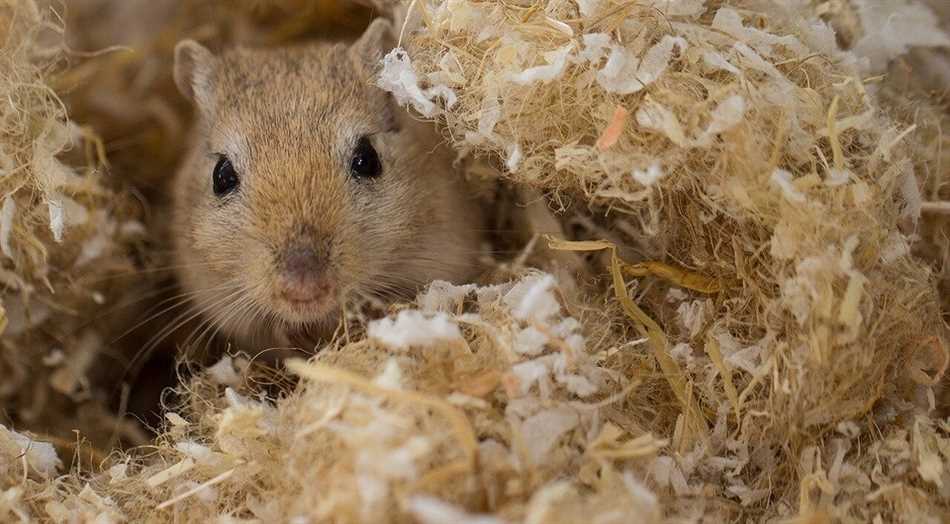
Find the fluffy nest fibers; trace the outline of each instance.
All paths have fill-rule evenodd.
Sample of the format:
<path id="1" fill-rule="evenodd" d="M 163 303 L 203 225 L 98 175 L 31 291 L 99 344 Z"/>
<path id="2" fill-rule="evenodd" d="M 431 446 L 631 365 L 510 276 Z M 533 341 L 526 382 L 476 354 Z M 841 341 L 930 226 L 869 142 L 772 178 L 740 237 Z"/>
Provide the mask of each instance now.
<path id="1" fill-rule="evenodd" d="M 395 18 L 400 46 L 382 59 L 377 84 L 421 117 L 436 121 L 471 173 L 500 179 L 501 190 L 531 197 L 512 226 L 528 239 L 517 259 L 496 261 L 496 280 L 468 285 L 434 284 L 381 319 L 359 320 L 310 360 L 292 360 L 276 375 L 236 355 L 182 381 L 158 438 L 126 451 L 67 451 L 60 438 L 29 431 L 45 413 L 84 436 L 123 427 L 102 402 L 78 403 L 95 392 L 93 370 L 111 348 L 97 312 L 129 291 L 108 276 L 141 264 L 142 207 L 125 203 L 136 162 L 107 171 L 95 136 L 112 132 L 98 120 L 94 132 L 70 122 L 55 91 L 68 56 L 55 12 L 24 0 L 1 3 L 0 159 L 3 308 L 0 398 L 7 427 L 0 427 L 0 520 L 17 522 L 420 522 L 424 523 L 673 522 L 945 522 L 950 520 L 950 420 L 942 387 L 948 362 L 945 297 L 948 268 L 948 185 L 942 98 L 915 91 L 917 73 L 936 78 L 947 71 L 910 72 L 903 57 L 912 46 L 947 47 L 950 39 L 925 5 L 903 0 L 587 0 L 376 3 Z M 167 73 L 154 70 L 118 85 L 139 89 Z M 98 423 L 69 412 L 78 405 L 100 406 Z M 174 106 L 162 121 L 181 122 Z M 175 40 L 159 30 L 151 43 Z"/>

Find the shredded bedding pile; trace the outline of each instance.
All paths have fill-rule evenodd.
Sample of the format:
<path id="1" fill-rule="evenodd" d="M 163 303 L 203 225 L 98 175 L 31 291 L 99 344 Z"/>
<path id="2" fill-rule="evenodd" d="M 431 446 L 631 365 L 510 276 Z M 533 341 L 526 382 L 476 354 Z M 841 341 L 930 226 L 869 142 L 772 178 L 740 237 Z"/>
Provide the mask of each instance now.
<path id="1" fill-rule="evenodd" d="M 311 359 L 291 360 L 278 372 L 234 354 L 183 380 L 164 414 L 164 429 L 151 446 L 72 459 L 19 418 L 17 427 L 0 427 L 0 520 L 36 521 L 501 523 L 506 522 L 940 522 L 950 520 L 950 421 L 946 393 L 948 297 L 947 185 L 941 102 L 899 85 L 899 64 L 910 48 L 950 46 L 931 9 L 910 0 L 687 0 L 415 1 L 374 4 L 393 18 L 400 45 L 382 59 L 377 83 L 408 109 L 439 124 L 470 175 L 500 179 L 501 188 L 531 201 L 510 211 L 529 217 L 514 224 L 528 240 L 515 260 L 497 258 L 490 282 L 462 285 L 437 282 L 377 320 L 354 319 L 345 332 Z M 6 33 L 2 59 L 19 77 L 0 83 L 4 98 L 2 241 L 8 324 L 2 338 L 4 363 L 22 358 L 20 383 L 48 384 L 36 361 L 51 349 L 49 322 L 73 345 L 100 352 L 109 344 L 80 337 L 77 315 L 49 306 L 43 322 L 12 320 L 24 304 L 69 304 L 86 274 L 82 264 L 50 266 L 52 260 L 73 260 L 101 238 L 96 256 L 124 262 L 122 217 L 92 169 L 100 159 L 56 155 L 81 136 L 47 85 L 63 48 L 42 49 L 41 30 L 56 18 L 23 2 L 0 12 Z M 104 125 L 87 94 L 78 94 L 73 107 Z M 143 118 L 179 122 L 184 110 L 173 107 Z M 135 180 L 134 163 L 119 151 L 126 180 Z M 166 71 L 133 86 L 168 83 Z M 165 132 L 161 148 L 181 147 Z M 96 275 L 116 269 L 95 263 Z"/>
<path id="2" fill-rule="evenodd" d="M 92 326 L 94 319 L 103 313 L 105 304 L 121 300 L 130 290 L 116 286 L 115 276 L 132 268 L 127 254 L 145 233 L 131 200 L 114 192 L 115 185 L 101 173 L 107 159 L 94 131 L 67 119 L 65 105 L 51 86 L 67 64 L 61 22 L 30 1 L 0 4 L 0 71 L 0 120 L 3 124 L 0 133 L 0 277 L 3 287 L 0 327 L 0 400 L 5 422 L 40 428 L 62 424 L 48 436 L 68 442 L 77 440 L 70 428 L 89 427 L 85 434 L 106 439 L 124 431 L 116 428 L 116 419 L 101 403 L 95 402 L 92 382 L 98 372 L 96 361 L 110 358 L 101 354 L 107 333 Z"/>

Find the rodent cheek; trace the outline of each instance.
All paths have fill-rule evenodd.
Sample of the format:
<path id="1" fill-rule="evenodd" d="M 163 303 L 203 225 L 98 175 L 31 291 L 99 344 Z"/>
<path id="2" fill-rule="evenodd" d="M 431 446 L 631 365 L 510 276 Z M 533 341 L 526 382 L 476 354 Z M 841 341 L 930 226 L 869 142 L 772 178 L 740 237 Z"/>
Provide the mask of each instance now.
<path id="1" fill-rule="evenodd" d="M 260 257 L 260 250 L 255 248 L 255 243 L 243 229 L 237 210 L 227 207 L 212 206 L 203 212 L 194 225 L 193 246 L 203 260 L 205 270 L 213 276 L 213 282 L 209 282 L 209 286 L 216 285 L 234 292 L 239 288 L 251 290 L 254 283 L 253 273 L 250 269 Z M 245 294 L 241 291 L 236 296 Z"/>
<path id="2" fill-rule="evenodd" d="M 329 256 L 327 260 L 326 276 L 335 283 L 338 293 L 344 293 L 363 284 L 368 271 L 374 264 L 376 240 L 370 229 L 366 227 L 367 219 L 358 213 L 349 211 L 345 214 L 347 218 L 337 223 L 332 231 L 327 231 L 325 239 L 329 250 Z"/>
<path id="3" fill-rule="evenodd" d="M 341 232 L 340 237 L 346 247 L 340 249 L 340 265 L 347 278 L 353 280 L 356 286 L 373 285 L 373 280 L 386 276 L 382 274 L 384 269 L 398 263 L 401 251 L 412 251 L 409 216 L 411 212 L 400 205 L 388 195 L 377 195 L 376 200 L 368 205 L 368 211 L 354 214 L 353 219 Z"/>

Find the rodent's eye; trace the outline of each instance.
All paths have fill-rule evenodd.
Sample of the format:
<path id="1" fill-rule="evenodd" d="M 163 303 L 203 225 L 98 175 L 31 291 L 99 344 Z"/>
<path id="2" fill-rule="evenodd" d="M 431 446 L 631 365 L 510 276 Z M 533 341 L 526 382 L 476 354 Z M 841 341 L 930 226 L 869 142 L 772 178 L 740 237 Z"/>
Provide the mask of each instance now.
<path id="1" fill-rule="evenodd" d="M 382 171 L 382 166 L 378 154 L 366 136 L 360 138 L 355 149 L 351 160 L 350 171 L 354 176 L 364 178 L 371 178 L 379 176 Z"/>
<path id="2" fill-rule="evenodd" d="M 228 158 L 222 155 L 219 159 L 214 168 L 212 176 L 213 186 L 213 190 L 216 196 L 222 197 L 236 190 L 240 183 L 239 177 L 235 171 L 231 162 Z"/>

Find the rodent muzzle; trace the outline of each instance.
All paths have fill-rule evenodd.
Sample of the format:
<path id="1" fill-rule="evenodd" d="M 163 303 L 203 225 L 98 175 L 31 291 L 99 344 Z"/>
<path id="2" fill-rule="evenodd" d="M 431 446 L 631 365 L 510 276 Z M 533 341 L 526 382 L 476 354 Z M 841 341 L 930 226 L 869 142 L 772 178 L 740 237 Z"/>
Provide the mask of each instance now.
<path id="1" fill-rule="evenodd" d="M 316 301 L 330 294 L 333 288 L 326 271 L 328 253 L 324 250 L 319 250 L 311 245 L 299 244 L 287 248 L 280 260 L 277 282 L 278 292 L 281 298 L 296 303 Z"/>

